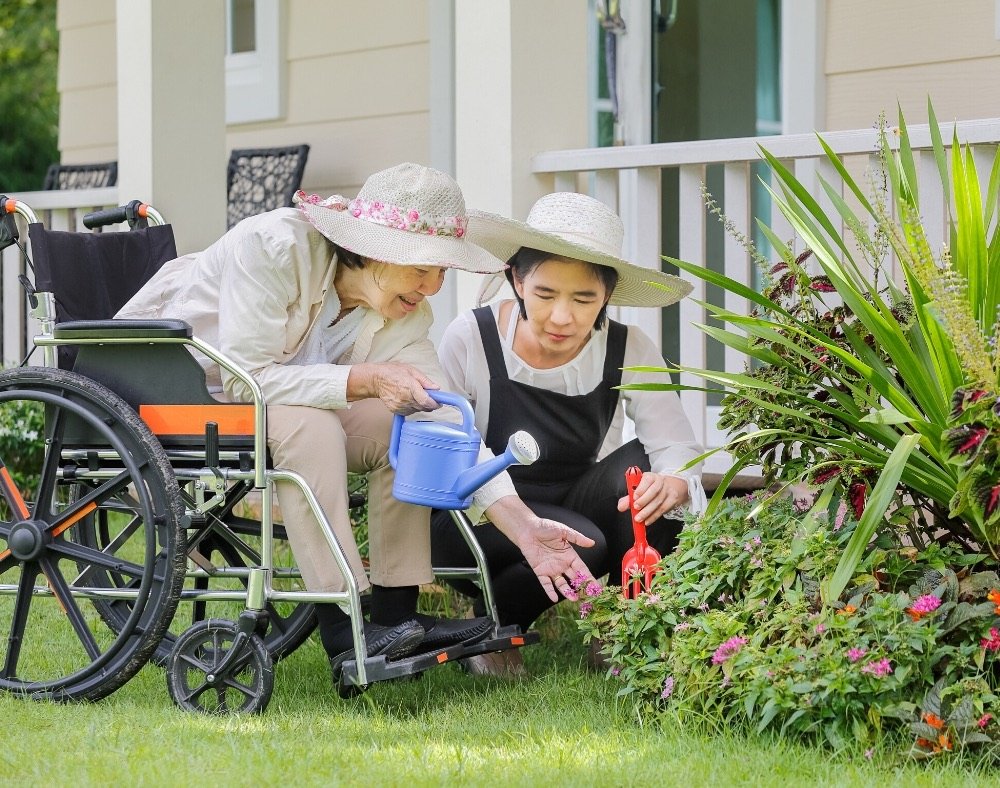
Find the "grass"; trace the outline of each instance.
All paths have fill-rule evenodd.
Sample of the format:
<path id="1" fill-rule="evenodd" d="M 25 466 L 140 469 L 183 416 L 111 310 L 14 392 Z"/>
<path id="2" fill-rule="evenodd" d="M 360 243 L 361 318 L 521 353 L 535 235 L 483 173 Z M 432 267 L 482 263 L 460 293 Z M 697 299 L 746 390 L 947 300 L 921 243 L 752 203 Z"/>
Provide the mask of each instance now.
<path id="1" fill-rule="evenodd" d="M 440 667 L 413 681 L 379 684 L 355 700 L 341 701 L 331 688 L 327 663 L 315 637 L 276 667 L 276 688 L 269 708 L 260 716 L 214 718 L 183 713 L 170 704 L 162 671 L 150 665 L 118 692 L 99 703 L 63 705 L 0 695 L 0 716 L 5 722 L 4 746 L 0 748 L 0 785 L 182 785 L 256 784 L 417 786 L 515 784 L 557 786 L 708 785 L 892 785 L 921 786 L 1000 785 L 993 773 L 965 764 L 918 765 L 878 753 L 870 762 L 859 752 L 836 755 L 771 738 L 687 729 L 675 724 L 642 728 L 615 695 L 615 686 L 584 666 L 584 650 L 567 611 L 543 620 L 543 643 L 524 652 L 531 678 L 517 683 L 467 675 L 454 665 Z"/>

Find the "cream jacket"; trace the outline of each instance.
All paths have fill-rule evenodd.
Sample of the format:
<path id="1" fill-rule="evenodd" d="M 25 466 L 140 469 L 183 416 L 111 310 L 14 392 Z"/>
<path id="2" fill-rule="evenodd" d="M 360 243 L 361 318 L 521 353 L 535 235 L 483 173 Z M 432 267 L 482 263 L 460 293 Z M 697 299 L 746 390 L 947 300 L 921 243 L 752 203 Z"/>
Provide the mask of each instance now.
<path id="1" fill-rule="evenodd" d="M 434 318 L 430 305 L 424 300 L 417 310 L 400 319 L 387 321 L 374 310 L 366 317 L 354 346 L 337 364 L 287 365 L 301 347 L 320 312 L 326 291 L 332 286 L 337 265 L 331 244 L 296 208 L 282 208 L 244 220 L 205 250 L 171 260 L 117 313 L 120 319 L 179 319 L 191 324 L 195 336 L 221 351 L 256 379 L 268 404 L 300 405 L 331 409 L 349 408 L 346 391 L 351 364 L 394 361 L 408 363 L 444 387 L 445 378 L 428 332 Z M 233 401 L 251 401 L 247 387 L 202 355 L 208 386 Z M 482 488 L 475 496 L 476 509 L 482 510 L 504 495 L 515 494 L 509 477 L 505 472 Z M 452 408 L 444 408 L 433 415 L 448 421 L 456 418 Z"/>

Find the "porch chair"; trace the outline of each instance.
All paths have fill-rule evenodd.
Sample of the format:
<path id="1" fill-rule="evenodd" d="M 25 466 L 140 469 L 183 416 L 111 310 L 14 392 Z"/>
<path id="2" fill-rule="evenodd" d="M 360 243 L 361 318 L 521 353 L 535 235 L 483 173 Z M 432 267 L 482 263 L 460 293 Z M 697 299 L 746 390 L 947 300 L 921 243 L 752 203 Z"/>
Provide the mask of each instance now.
<path id="1" fill-rule="evenodd" d="M 108 162 L 87 164 L 68 164 L 54 163 L 49 166 L 43 183 L 43 190 L 64 190 L 98 188 L 117 185 L 118 165 L 116 160 Z"/>
<path id="2" fill-rule="evenodd" d="M 309 150 L 309 144 L 291 146 L 250 149 L 234 149 L 230 155 L 227 171 L 227 227 L 231 228 L 244 218 L 283 206 L 291 206 L 294 193 L 300 186 Z"/>

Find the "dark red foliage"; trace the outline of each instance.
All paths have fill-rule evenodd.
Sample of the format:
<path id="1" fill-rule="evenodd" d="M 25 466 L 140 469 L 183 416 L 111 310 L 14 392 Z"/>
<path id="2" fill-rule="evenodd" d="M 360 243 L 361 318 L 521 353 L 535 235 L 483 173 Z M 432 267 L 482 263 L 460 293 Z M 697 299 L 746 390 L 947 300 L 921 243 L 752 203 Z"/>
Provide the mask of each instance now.
<path id="1" fill-rule="evenodd" d="M 848 492 L 849 499 L 856 519 L 860 519 L 863 514 L 866 502 L 867 485 L 859 480 L 850 485 Z"/>

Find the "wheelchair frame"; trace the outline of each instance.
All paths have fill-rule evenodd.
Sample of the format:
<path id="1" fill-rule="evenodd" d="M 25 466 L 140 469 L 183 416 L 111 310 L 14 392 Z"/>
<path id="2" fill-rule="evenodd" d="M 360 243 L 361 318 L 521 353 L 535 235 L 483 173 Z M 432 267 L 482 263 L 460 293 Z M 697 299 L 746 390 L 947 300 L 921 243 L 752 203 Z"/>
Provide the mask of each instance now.
<path id="1" fill-rule="evenodd" d="M 245 590 L 217 590 L 182 588 L 175 602 L 242 602 L 245 608 L 234 627 L 227 630 L 226 645 L 215 639 L 212 649 L 200 642 L 200 654 L 207 650 L 215 657 L 211 670 L 206 669 L 206 686 L 214 687 L 255 661 L 266 685 L 240 711 L 262 711 L 269 700 L 273 661 L 261 638 L 268 602 L 338 604 L 350 617 L 356 654 L 366 654 L 361 595 L 345 553 L 311 489 L 298 473 L 267 467 L 267 417 L 264 396 L 255 380 L 217 349 L 193 336 L 190 327 L 180 321 L 76 321 L 57 324 L 54 295 L 47 292 L 30 293 L 31 315 L 40 322 L 41 332 L 32 339 L 35 346 L 42 348 L 46 367 L 55 367 L 57 346 L 101 347 L 178 346 L 201 353 L 241 380 L 252 394 L 252 404 L 216 403 L 219 408 L 252 408 L 252 454 L 219 445 L 218 425 L 206 424 L 204 448 L 184 449 L 166 446 L 153 429 L 150 433 L 163 447 L 178 485 L 187 489 L 183 528 L 190 528 L 191 518 L 206 514 L 227 501 L 227 492 L 235 484 L 248 485 L 262 495 L 259 566 L 216 567 L 210 572 L 189 559 L 184 578 L 234 577 L 247 584 Z M 273 500 L 275 481 L 291 482 L 303 493 L 345 579 L 346 591 L 321 593 L 275 588 Z M 437 577 L 470 579 L 478 585 L 495 628 L 485 641 L 471 646 L 459 646 L 390 662 L 381 656 L 345 662 L 338 690 L 343 697 L 357 693 L 373 682 L 421 673 L 431 667 L 471 655 L 519 647 L 539 640 L 536 632 L 523 633 L 516 627 L 500 628 L 486 560 L 464 511 L 452 511 L 452 517 L 475 558 L 476 567 L 442 567 L 434 570 Z M 187 710 L 231 712 L 223 701 L 222 708 L 206 709 L 179 697 L 175 691 L 178 649 L 197 624 L 176 641 L 168 665 L 168 681 L 174 701 Z M 62 449 L 59 456 L 82 464 L 123 459 L 120 452 L 85 447 Z M 124 587 L 100 589 L 74 586 L 74 598 L 134 600 L 136 592 Z M 39 222 L 36 214 L 25 204 L 0 197 L 0 215 L 15 212 L 30 224 Z M 74 479 L 106 479 L 119 471 L 116 467 L 75 469 Z M 103 223 L 117 223 L 126 219 L 125 206 L 98 214 Z M 164 220 L 153 208 L 142 206 L 145 216 L 160 225 Z M 97 378 L 86 378 L 114 396 L 121 395 Z M 16 594 L 18 585 L 1 584 L 0 595 Z M 99 687 L 85 696 L 90 700 L 108 694 Z M 40 692 L 42 697 L 68 697 L 57 692 Z M 54 593 L 36 584 L 34 594 Z M 31 693 L 30 683 L 21 689 Z M 178 546 L 187 554 L 187 544 Z"/>

